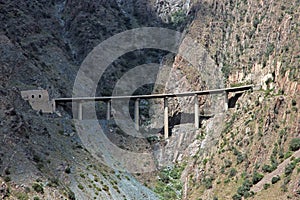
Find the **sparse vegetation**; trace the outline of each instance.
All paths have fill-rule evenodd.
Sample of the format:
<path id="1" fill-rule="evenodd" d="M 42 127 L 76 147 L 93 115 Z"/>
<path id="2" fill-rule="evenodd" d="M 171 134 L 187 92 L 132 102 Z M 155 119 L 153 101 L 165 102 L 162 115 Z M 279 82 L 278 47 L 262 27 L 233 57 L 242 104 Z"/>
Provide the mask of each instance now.
<path id="1" fill-rule="evenodd" d="M 175 12 L 174 12 L 171 17 L 171 20 L 174 26 L 176 27 L 182 24 L 186 19 L 186 15 L 184 11 L 185 10 L 179 10 Z"/>
<path id="2" fill-rule="evenodd" d="M 25 193 L 19 192 L 21 193 L 17 193 L 16 196 L 18 200 L 28 200 L 29 198 L 27 194 Z"/>
<path id="3" fill-rule="evenodd" d="M 102 189 L 107 192 L 109 192 L 109 187 L 107 185 L 103 185 L 103 188 Z"/>
<path id="4" fill-rule="evenodd" d="M 181 196 L 182 184 L 180 180 L 180 177 L 185 165 L 178 165 L 171 167 L 167 167 L 162 170 L 159 175 L 159 179 L 156 186 L 155 187 L 154 191 L 160 195 L 163 199 L 172 199 L 176 200 L 177 199 L 181 199 Z"/>
<path id="5" fill-rule="evenodd" d="M 286 172 L 284 172 L 286 177 L 290 175 L 290 173 L 291 175 L 294 169 L 295 169 L 296 165 L 300 160 L 300 158 L 296 158 L 298 159 L 295 159 L 290 163 L 286 166 L 285 171 Z"/>
<path id="6" fill-rule="evenodd" d="M 50 177 L 48 184 L 47 182 L 47 186 L 51 187 L 55 187 L 59 186 L 59 179 L 54 177 L 52 177 L 51 179 Z"/>
<path id="7" fill-rule="evenodd" d="M 69 200 L 76 200 L 75 193 L 73 191 L 69 190 L 68 191 L 68 196 Z"/>
<path id="8" fill-rule="evenodd" d="M 33 183 L 32 188 L 33 188 L 35 192 L 43 194 L 44 193 L 44 189 L 42 184 L 38 183 Z"/>
<path id="9" fill-rule="evenodd" d="M 252 188 L 252 183 L 247 179 L 243 182 L 242 186 L 239 187 L 237 191 L 237 195 L 236 193 L 233 197 L 233 199 L 242 199 L 242 197 L 246 197 L 245 198 L 252 196 L 253 194 L 254 193 L 250 192 L 251 186 Z"/>

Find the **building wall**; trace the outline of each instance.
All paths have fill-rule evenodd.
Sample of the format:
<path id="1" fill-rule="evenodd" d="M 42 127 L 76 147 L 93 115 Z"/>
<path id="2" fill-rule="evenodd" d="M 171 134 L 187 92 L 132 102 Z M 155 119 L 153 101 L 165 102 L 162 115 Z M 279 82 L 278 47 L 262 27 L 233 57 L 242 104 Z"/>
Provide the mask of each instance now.
<path id="1" fill-rule="evenodd" d="M 29 101 L 29 103 L 34 110 L 41 111 L 44 113 L 53 113 L 53 106 L 51 101 L 49 101 L 49 95 L 47 90 L 28 90 L 26 91 L 21 91 L 21 95 L 23 99 Z"/>

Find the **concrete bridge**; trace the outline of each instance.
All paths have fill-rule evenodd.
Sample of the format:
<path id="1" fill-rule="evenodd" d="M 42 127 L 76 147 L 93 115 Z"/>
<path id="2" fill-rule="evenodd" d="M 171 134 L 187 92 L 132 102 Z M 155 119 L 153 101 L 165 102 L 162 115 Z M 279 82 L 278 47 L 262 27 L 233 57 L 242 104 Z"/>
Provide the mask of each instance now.
<path id="1" fill-rule="evenodd" d="M 179 93 L 157 94 L 144 95 L 122 96 L 114 96 L 92 97 L 86 97 L 56 98 L 52 99 L 53 112 L 55 112 L 57 104 L 69 102 L 73 102 L 77 103 L 78 107 L 78 120 L 82 120 L 83 106 L 82 106 L 85 102 L 98 101 L 103 101 L 107 103 L 107 110 L 106 117 L 109 121 L 111 117 L 111 100 L 133 99 L 135 101 L 134 108 L 134 118 L 135 128 L 139 131 L 139 103 L 140 99 L 157 99 L 159 98 L 164 99 L 164 137 L 168 138 L 169 134 L 168 130 L 169 126 L 168 116 L 169 112 L 168 105 L 168 99 L 178 97 L 182 97 L 193 96 L 195 97 L 194 106 L 194 124 L 195 128 L 199 129 L 199 105 L 198 96 L 204 95 L 219 94 L 224 94 L 224 110 L 226 111 L 228 108 L 228 101 L 229 103 L 228 94 L 231 93 L 242 93 L 246 91 L 252 91 L 255 85 L 245 85 L 245 86 L 225 88 L 223 89 L 218 89 L 201 91 L 185 92 Z"/>

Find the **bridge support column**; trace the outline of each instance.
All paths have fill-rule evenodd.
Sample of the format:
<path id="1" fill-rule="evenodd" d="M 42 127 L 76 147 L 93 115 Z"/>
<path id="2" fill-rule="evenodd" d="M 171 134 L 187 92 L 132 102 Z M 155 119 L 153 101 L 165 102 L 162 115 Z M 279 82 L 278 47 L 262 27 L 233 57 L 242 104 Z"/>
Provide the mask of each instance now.
<path id="1" fill-rule="evenodd" d="M 139 99 L 137 99 L 139 98 L 135 99 L 134 114 L 135 128 L 137 130 L 139 130 Z"/>
<path id="2" fill-rule="evenodd" d="M 56 110 L 56 104 L 55 99 L 52 99 L 52 110 L 55 114 Z"/>
<path id="3" fill-rule="evenodd" d="M 82 113 L 83 115 L 82 108 L 82 103 L 80 100 L 78 103 L 78 120 L 82 120 Z"/>
<path id="4" fill-rule="evenodd" d="M 224 111 L 227 111 L 229 107 L 228 105 L 229 101 L 228 96 L 228 92 L 226 91 L 224 91 Z"/>
<path id="5" fill-rule="evenodd" d="M 168 115 L 168 99 L 166 96 L 164 99 L 164 137 L 166 140 L 169 136 L 169 130 Z"/>
<path id="6" fill-rule="evenodd" d="M 194 120 L 195 124 L 195 128 L 198 129 L 199 129 L 199 103 L 198 96 L 196 93 L 194 96 L 194 101 L 195 105 L 194 103 L 195 109 L 195 122 Z"/>
<path id="7" fill-rule="evenodd" d="M 106 119 L 109 121 L 111 118 L 111 100 L 108 100 L 107 103 L 107 108 Z"/>

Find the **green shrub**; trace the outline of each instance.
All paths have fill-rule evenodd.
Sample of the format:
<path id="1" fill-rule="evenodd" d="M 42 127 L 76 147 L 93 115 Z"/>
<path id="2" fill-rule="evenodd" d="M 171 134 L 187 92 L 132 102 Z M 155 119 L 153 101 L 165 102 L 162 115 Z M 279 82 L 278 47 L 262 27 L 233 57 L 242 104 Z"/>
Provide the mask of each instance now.
<path id="1" fill-rule="evenodd" d="M 229 75 L 231 70 L 231 66 L 227 65 L 229 64 L 224 64 L 221 70 L 223 73 L 225 78 L 228 78 Z"/>
<path id="2" fill-rule="evenodd" d="M 289 145 L 289 149 L 292 151 L 296 151 L 300 149 L 300 138 L 293 138 L 290 143 Z"/>
<path id="3" fill-rule="evenodd" d="M 270 185 L 271 184 L 267 183 L 266 184 L 265 183 L 263 187 L 266 191 L 270 186 Z"/>
<path id="4" fill-rule="evenodd" d="M 272 166 L 270 165 L 265 164 L 262 168 L 263 172 L 269 173 L 275 170 L 277 167 L 273 165 Z"/>
<path id="5" fill-rule="evenodd" d="M 266 49 L 265 56 L 267 57 L 274 51 L 275 45 L 271 43 L 272 44 L 268 44 Z"/>
<path id="6" fill-rule="evenodd" d="M 229 178 L 224 180 L 224 184 L 226 184 L 230 182 L 230 179 Z"/>
<path id="7" fill-rule="evenodd" d="M 271 183 L 273 184 L 277 183 L 280 179 L 280 177 L 279 176 L 276 176 L 272 177 Z"/>
<path id="8" fill-rule="evenodd" d="M 18 200 L 28 200 L 29 198 L 27 194 L 23 193 L 17 193 L 16 196 Z"/>
<path id="9" fill-rule="evenodd" d="M 170 178 L 168 174 L 164 173 L 161 173 L 160 175 L 160 179 L 163 183 L 167 183 L 166 184 L 170 182 Z"/>
<path id="10" fill-rule="evenodd" d="M 109 187 L 107 185 L 103 185 L 103 190 L 107 192 L 109 191 Z"/>
<path id="11" fill-rule="evenodd" d="M 243 154 L 242 153 L 238 153 L 237 158 L 237 164 L 239 164 L 243 162 L 245 158 Z"/>
<path id="12" fill-rule="evenodd" d="M 234 177 L 236 175 L 237 171 L 235 168 L 231 168 L 229 172 L 229 177 Z"/>
<path id="13" fill-rule="evenodd" d="M 225 168 L 227 168 L 231 167 L 232 163 L 230 160 L 225 159 L 224 162 Z"/>
<path id="14" fill-rule="evenodd" d="M 254 172 L 252 179 L 252 183 L 254 184 L 258 183 L 261 179 L 263 179 L 264 176 L 261 174 L 257 172 Z"/>
<path id="15" fill-rule="evenodd" d="M 42 194 L 44 193 L 44 190 L 42 184 L 37 183 L 33 183 L 32 187 L 34 190 L 35 191 Z"/>
<path id="16" fill-rule="evenodd" d="M 291 175 L 290 175 L 286 177 L 285 177 L 283 182 L 285 182 L 282 184 L 287 185 L 291 180 Z"/>
<path id="17" fill-rule="evenodd" d="M 83 178 L 85 178 L 85 175 L 82 173 L 80 173 L 80 177 Z"/>
<path id="18" fill-rule="evenodd" d="M 174 26 L 177 26 L 181 24 L 185 21 L 186 17 L 186 15 L 184 11 L 183 10 L 180 10 L 176 11 L 176 12 L 172 14 L 171 19 L 172 22 Z"/>
<path id="19" fill-rule="evenodd" d="M 285 167 L 285 176 L 289 176 L 291 173 L 292 175 L 292 173 L 296 166 L 297 162 L 294 161 L 290 163 Z"/>
<path id="20" fill-rule="evenodd" d="M 70 174 L 71 173 L 71 169 L 72 168 L 68 167 L 66 168 L 65 169 L 65 173 Z"/>
<path id="21" fill-rule="evenodd" d="M 82 190 L 84 189 L 83 185 L 79 184 L 78 183 L 78 188 Z"/>
<path id="22" fill-rule="evenodd" d="M 76 200 L 75 195 L 75 193 L 73 191 L 69 190 L 68 191 L 68 196 L 69 200 Z"/>
<path id="23" fill-rule="evenodd" d="M 293 153 L 292 151 L 289 151 L 284 154 L 284 159 L 286 159 L 290 157 Z"/>
<path id="24" fill-rule="evenodd" d="M 10 175 L 11 173 L 9 168 L 6 168 L 4 172 L 5 172 L 5 175 Z"/>
<path id="25" fill-rule="evenodd" d="M 287 186 L 284 184 L 282 186 L 281 184 L 281 189 L 283 192 L 287 192 L 288 190 Z"/>
<path id="26" fill-rule="evenodd" d="M 36 196 L 32 199 L 35 200 L 40 200 L 40 198 Z"/>
<path id="27" fill-rule="evenodd" d="M 162 170 L 159 174 L 159 179 L 155 186 L 154 190 L 158 195 L 162 197 L 162 199 L 177 199 L 181 196 L 182 190 L 182 185 L 180 177 L 181 177 L 181 174 L 185 167 L 184 163 L 183 165 L 176 165 L 171 167 L 167 167 Z"/>
<path id="28" fill-rule="evenodd" d="M 288 176 L 293 173 L 294 170 L 298 162 L 300 162 L 300 158 L 297 158 L 295 159 L 285 167 L 284 172 L 285 176 Z"/>
<path id="29" fill-rule="evenodd" d="M 5 182 L 10 182 L 11 180 L 12 179 L 8 176 L 5 176 L 4 179 Z"/>
<path id="30" fill-rule="evenodd" d="M 225 173 L 225 167 L 223 165 L 220 170 L 220 173 L 223 174 Z"/>
<path id="31" fill-rule="evenodd" d="M 206 157 L 203 161 L 203 165 L 206 165 L 208 161 L 208 159 Z"/>
<path id="32" fill-rule="evenodd" d="M 244 196 L 245 198 L 251 196 L 250 190 L 252 186 L 252 183 L 247 179 L 243 182 L 242 186 L 239 187 L 237 191 L 237 194 L 241 196 L 241 197 Z"/>
<path id="33" fill-rule="evenodd" d="M 55 187 L 59 186 L 59 179 L 54 177 L 52 177 L 51 179 L 50 177 L 48 184 L 47 182 L 47 186 L 51 187 Z"/>
<path id="34" fill-rule="evenodd" d="M 35 154 L 33 156 L 33 161 L 37 163 L 42 162 L 42 160 L 39 155 Z"/>
<path id="35" fill-rule="evenodd" d="M 203 183 L 206 189 L 211 189 L 212 187 L 212 181 L 213 181 L 211 177 L 203 179 Z"/>
<path id="36" fill-rule="evenodd" d="M 242 200 L 242 196 L 240 194 L 236 194 L 232 196 L 232 199 L 235 200 Z"/>

